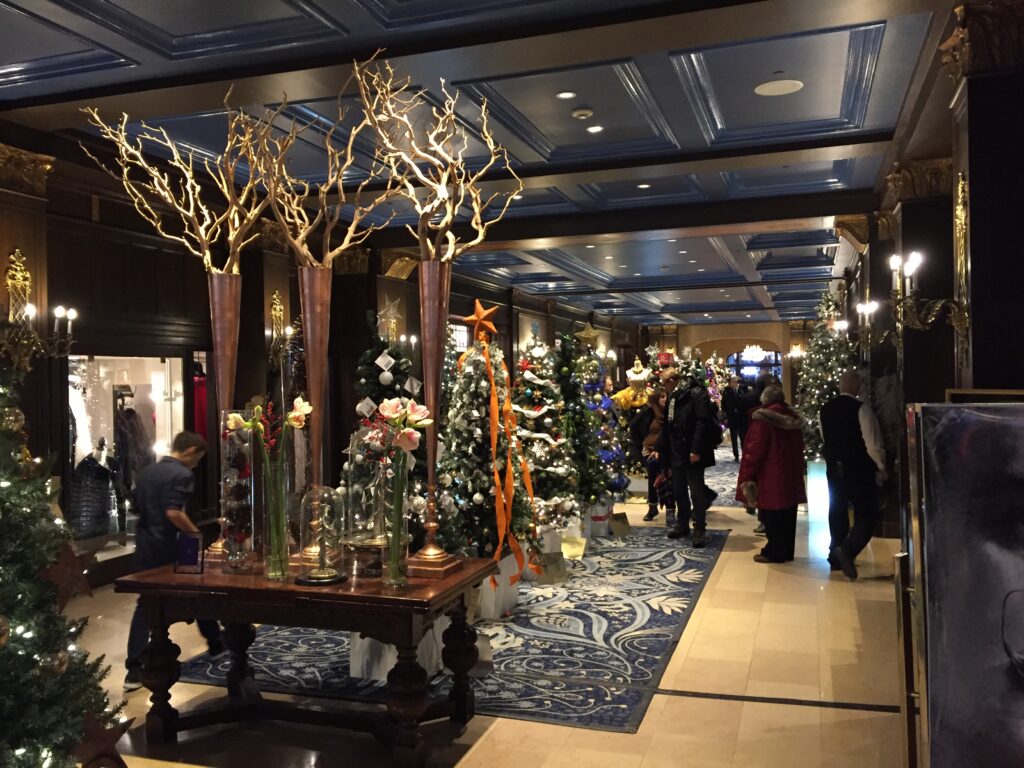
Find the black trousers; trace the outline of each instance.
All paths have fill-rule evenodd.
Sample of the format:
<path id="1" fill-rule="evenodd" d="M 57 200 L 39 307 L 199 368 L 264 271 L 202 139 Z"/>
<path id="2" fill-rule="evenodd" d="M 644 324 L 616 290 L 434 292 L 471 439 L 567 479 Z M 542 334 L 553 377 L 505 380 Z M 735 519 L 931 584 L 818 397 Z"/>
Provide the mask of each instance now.
<path id="1" fill-rule="evenodd" d="M 660 471 L 660 462 L 652 457 L 644 457 L 644 463 L 647 474 L 647 501 L 649 508 L 654 509 L 658 508 L 658 498 L 655 486 L 655 482 Z"/>
<path id="2" fill-rule="evenodd" d="M 767 539 L 766 545 L 761 549 L 761 554 L 772 560 L 780 562 L 787 562 L 794 559 L 797 516 L 797 505 L 788 508 L 775 510 L 763 509 L 759 511 L 759 516 L 764 526 Z"/>
<path id="3" fill-rule="evenodd" d="M 729 431 L 730 431 L 732 447 L 734 458 L 738 461 L 740 457 L 740 438 L 738 429 L 730 425 Z"/>
<path id="4" fill-rule="evenodd" d="M 704 480 L 705 468 L 699 465 L 688 464 L 684 465 L 672 465 L 672 480 L 677 512 L 677 526 L 686 527 L 692 518 L 694 526 L 702 529 L 706 529 L 706 515 L 710 501 L 707 494 Z"/>
<path id="5" fill-rule="evenodd" d="M 829 514 L 829 524 L 831 537 L 830 550 L 840 546 L 850 559 L 854 559 L 869 543 L 878 521 L 880 512 L 874 477 L 847 477 L 839 467 L 828 467 L 827 474 L 830 501 Z M 851 530 L 849 519 L 849 507 L 852 503 L 854 510 L 854 523 Z"/>

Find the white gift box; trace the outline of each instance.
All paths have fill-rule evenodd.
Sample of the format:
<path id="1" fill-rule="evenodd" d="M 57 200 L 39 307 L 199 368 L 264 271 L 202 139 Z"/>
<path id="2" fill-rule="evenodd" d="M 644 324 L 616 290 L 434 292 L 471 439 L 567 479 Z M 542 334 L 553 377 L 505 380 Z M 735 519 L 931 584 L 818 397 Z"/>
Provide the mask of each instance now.
<path id="1" fill-rule="evenodd" d="M 477 603 L 476 618 L 481 619 L 496 619 L 500 618 L 514 609 L 518 601 L 519 585 L 518 581 L 514 584 L 510 584 L 511 577 L 518 572 L 518 566 L 514 555 L 509 555 L 499 561 L 499 574 L 494 577 L 497 583 L 495 587 L 492 583 L 491 577 L 485 578 L 479 588 L 479 597 Z"/>

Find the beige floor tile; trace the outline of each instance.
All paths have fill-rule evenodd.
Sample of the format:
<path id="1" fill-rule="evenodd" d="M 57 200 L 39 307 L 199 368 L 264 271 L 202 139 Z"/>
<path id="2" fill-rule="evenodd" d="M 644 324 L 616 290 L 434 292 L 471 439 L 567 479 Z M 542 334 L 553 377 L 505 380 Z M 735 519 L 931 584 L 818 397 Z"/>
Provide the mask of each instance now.
<path id="1" fill-rule="evenodd" d="M 802 654 L 818 654 L 819 648 L 817 633 L 817 627 L 804 627 L 791 625 L 764 623 L 759 626 L 756 634 L 755 645 L 755 650 L 784 651 L 789 651 Z"/>
<path id="2" fill-rule="evenodd" d="M 676 690 L 743 695 L 746 690 L 750 666 L 749 662 L 742 662 L 723 660 L 711 660 L 696 658 L 688 658 L 684 664 L 682 669 L 672 680 L 663 680 L 663 687 L 670 690 Z"/>
<path id="3" fill-rule="evenodd" d="M 566 766 L 576 766 L 590 768 L 640 768 L 643 760 L 643 752 L 634 754 L 614 753 L 592 749 L 566 749 L 553 755 L 547 755 L 545 761 L 531 762 L 508 763 L 509 767 L 522 768 L 529 768 L 533 766 L 540 768 L 566 768 Z M 484 764 L 480 768 L 487 768 Z"/>
<path id="4" fill-rule="evenodd" d="M 641 768 L 717 768 L 731 766 L 734 750 L 735 738 L 723 739 L 715 739 L 689 735 L 661 734 L 655 738 L 643 758 Z"/>

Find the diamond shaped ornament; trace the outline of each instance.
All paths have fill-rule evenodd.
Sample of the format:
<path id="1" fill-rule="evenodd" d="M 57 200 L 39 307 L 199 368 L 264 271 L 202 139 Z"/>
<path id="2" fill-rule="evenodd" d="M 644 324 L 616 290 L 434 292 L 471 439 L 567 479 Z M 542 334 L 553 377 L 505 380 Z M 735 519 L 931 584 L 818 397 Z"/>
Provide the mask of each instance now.
<path id="1" fill-rule="evenodd" d="M 367 397 L 357 404 L 356 409 L 357 413 L 364 418 L 370 418 L 377 409 L 377 405 L 371 398 Z"/>
<path id="2" fill-rule="evenodd" d="M 409 376 L 406 381 L 404 387 L 413 397 L 417 396 L 422 388 L 422 382 L 413 376 Z"/>
<path id="3" fill-rule="evenodd" d="M 385 351 L 375 360 L 375 364 L 384 371 L 388 371 L 394 364 L 395 360 Z"/>

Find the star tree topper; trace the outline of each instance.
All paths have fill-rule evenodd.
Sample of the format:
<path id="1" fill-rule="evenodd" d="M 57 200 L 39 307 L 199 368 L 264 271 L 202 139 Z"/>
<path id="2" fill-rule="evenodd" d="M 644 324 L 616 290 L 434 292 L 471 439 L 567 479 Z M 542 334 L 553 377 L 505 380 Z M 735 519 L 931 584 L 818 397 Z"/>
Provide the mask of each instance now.
<path id="1" fill-rule="evenodd" d="M 474 338 L 479 338 L 482 326 L 484 330 L 489 330 L 493 335 L 497 333 L 496 328 L 490 318 L 498 311 L 498 305 L 485 310 L 479 300 L 475 299 L 474 310 L 474 314 L 463 318 L 464 322 L 473 325 L 474 331 Z"/>
<path id="2" fill-rule="evenodd" d="M 583 330 L 579 331 L 574 334 L 582 343 L 591 347 L 596 347 L 597 341 L 599 337 L 599 332 L 593 328 L 590 322 L 588 321 Z"/>
<path id="3" fill-rule="evenodd" d="M 400 299 L 392 301 L 386 293 L 384 299 L 385 306 L 383 310 L 378 313 L 378 335 L 387 339 L 392 342 L 396 340 L 392 337 L 397 333 L 397 323 L 401 319 L 401 315 L 399 311 Z"/>

